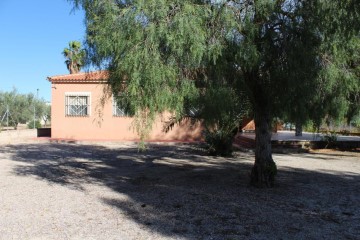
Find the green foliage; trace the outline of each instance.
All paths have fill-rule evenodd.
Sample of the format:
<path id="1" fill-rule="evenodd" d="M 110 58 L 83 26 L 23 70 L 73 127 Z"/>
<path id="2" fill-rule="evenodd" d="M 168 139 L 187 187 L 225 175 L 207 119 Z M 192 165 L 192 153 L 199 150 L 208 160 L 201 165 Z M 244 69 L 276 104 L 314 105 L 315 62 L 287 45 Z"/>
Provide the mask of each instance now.
<path id="1" fill-rule="evenodd" d="M 206 96 L 206 92 L 212 92 L 208 88 L 220 89 L 227 87 L 237 94 L 245 92 L 255 116 L 255 123 L 258 128 L 257 137 L 265 139 L 270 136 L 271 118 L 286 116 L 292 119 L 299 118 L 303 121 L 313 118 L 315 122 L 327 114 L 342 115 L 347 112 L 349 78 L 344 76 L 345 71 L 341 70 L 341 59 L 350 39 L 359 34 L 360 2 L 356 0 L 313 0 L 296 0 L 274 1 L 268 0 L 248 1 L 166 0 L 73 0 L 76 6 L 85 8 L 86 16 L 88 57 L 91 62 L 110 71 L 110 82 L 114 92 L 125 91 L 134 109 L 136 119 L 135 126 L 138 130 L 142 139 L 146 137 L 157 114 L 166 111 L 173 112 L 179 120 L 188 101 L 195 96 Z M 257 146 L 256 161 L 272 165 L 271 149 L 268 141 L 257 141 L 264 146 Z M 228 118 L 220 114 L 214 133 L 222 132 L 220 123 L 226 123 Z M 266 148 L 269 154 L 259 154 Z M 230 102 L 222 101 L 224 107 Z M 216 110 L 216 104 L 210 108 Z M 257 176 L 264 176 L 261 171 Z M 327 107 L 321 108 L 325 102 Z"/>
<path id="2" fill-rule="evenodd" d="M 356 122 L 356 118 L 359 118 L 360 114 L 360 32 L 359 35 L 351 39 L 347 48 L 347 52 L 346 65 L 346 70 L 349 74 L 349 89 L 346 96 L 349 103 L 348 112 L 347 110 L 346 117 L 349 123 L 352 121 Z"/>
<path id="3" fill-rule="evenodd" d="M 19 94 L 16 89 L 15 89 L 10 92 L 0 92 L 0 115 L 2 119 L 2 125 L 6 126 L 8 118 L 9 122 L 9 126 L 14 126 L 12 127 L 17 128 L 18 124 L 24 124 L 29 121 L 34 119 L 34 110 L 35 112 L 35 117 L 38 119 L 42 117 L 44 110 L 46 106 L 43 100 L 36 99 L 33 94 Z M 8 114 L 8 117 L 5 115 Z"/>
<path id="4" fill-rule="evenodd" d="M 81 68 L 84 64 L 84 60 L 86 55 L 85 49 L 81 49 L 81 43 L 77 41 L 71 41 L 68 48 L 64 48 L 63 52 L 62 52 L 64 56 L 66 59 L 65 63 L 70 73 L 70 74 L 77 73 L 79 72 Z"/>
<path id="5" fill-rule="evenodd" d="M 348 130 L 342 130 L 339 132 L 341 135 L 348 136 L 349 136 L 351 132 Z"/>
<path id="6" fill-rule="evenodd" d="M 228 135 L 232 133 L 236 127 L 237 129 L 244 115 L 248 113 L 250 108 L 249 103 L 245 95 L 241 94 L 235 92 L 232 88 L 223 86 L 211 86 L 206 90 L 205 94 L 201 95 L 197 102 L 200 106 L 201 111 L 198 116 L 203 119 L 205 127 L 210 130 L 220 131 Z"/>
<path id="7" fill-rule="evenodd" d="M 216 155 L 225 156 L 231 156 L 233 150 L 232 147 L 233 142 L 234 134 L 230 134 L 226 132 L 222 132 L 221 130 L 215 130 L 209 131 L 211 130 L 205 129 L 203 135 L 204 133 L 204 138 L 207 145 L 208 154 L 218 156 Z"/>
<path id="8" fill-rule="evenodd" d="M 244 93 L 237 93 L 231 88 L 227 86 L 213 85 L 216 83 L 211 83 L 207 86 L 198 95 L 194 95 L 188 98 L 185 102 L 185 106 L 182 114 L 178 118 L 174 116 L 165 124 L 164 129 L 166 132 L 172 129 L 174 125 L 180 122 L 185 118 L 190 119 L 194 122 L 200 121 L 205 128 L 203 133 L 205 141 L 208 146 L 209 154 L 214 155 L 229 156 L 232 152 L 232 146 L 235 134 L 238 132 L 242 120 L 244 116 L 248 116 L 250 111 L 250 104 Z"/>
<path id="9" fill-rule="evenodd" d="M 34 120 L 30 121 L 27 125 L 29 129 L 34 129 Z M 41 121 L 37 120 L 35 122 L 35 129 L 40 128 L 42 127 L 40 122 Z"/>
<path id="10" fill-rule="evenodd" d="M 350 124 L 350 122 L 360 111 L 360 72 L 356 69 L 359 67 L 360 57 L 360 41 L 358 36 L 354 36 L 347 42 L 335 41 L 331 47 L 331 48 L 324 49 L 325 54 L 323 56 L 322 60 L 323 67 L 319 74 L 319 79 L 320 83 L 318 88 L 320 90 L 315 98 L 313 108 L 318 114 L 316 124 L 321 124 L 321 118 L 325 117 L 330 121 L 340 122 L 346 118 Z"/>
<path id="11" fill-rule="evenodd" d="M 327 148 L 337 141 L 338 136 L 335 131 L 331 132 L 327 132 L 324 136 L 321 136 L 321 141 L 325 141 L 326 143 L 325 149 L 326 148 Z"/>
<path id="12" fill-rule="evenodd" d="M 347 39 L 343 35 L 349 36 L 352 32 L 341 23 L 344 14 L 337 14 L 335 19 L 332 15 L 340 9 L 346 9 L 347 22 L 356 22 L 358 14 L 354 9 L 358 5 L 353 1 L 344 2 L 338 1 L 329 2 L 320 0 L 311 2 L 303 1 L 256 1 L 254 5 L 243 2 L 234 2 L 230 5 L 224 1 L 159 0 L 135 1 L 74 0 L 75 5 L 85 9 L 86 14 L 88 58 L 93 64 L 110 69 L 110 81 L 115 93 L 122 89 L 131 103 L 138 120 L 136 125 L 139 130 L 149 128 L 156 114 L 167 110 L 175 112 L 179 117 L 187 97 L 195 92 L 194 84 L 199 80 L 216 80 L 230 82 L 230 88 L 246 88 L 253 107 L 266 103 L 274 115 L 281 116 L 285 115 L 290 119 L 305 121 L 310 118 L 320 118 L 329 112 L 333 115 L 344 115 L 345 110 L 344 95 L 340 95 L 330 77 L 338 79 L 335 69 L 328 65 L 323 67 L 326 57 L 333 52 L 334 43 Z M 322 111 L 314 107 L 328 102 L 329 98 L 339 105 Z M 341 109 L 341 113 L 334 112 Z"/>
<path id="13" fill-rule="evenodd" d="M 135 110 L 134 103 L 129 100 L 128 93 L 126 90 L 126 88 L 119 93 L 115 95 L 115 101 L 117 101 L 117 106 L 124 111 L 125 115 L 130 116 L 134 116 L 135 114 Z"/>
<path id="14" fill-rule="evenodd" d="M 358 128 L 360 129 L 360 112 L 358 115 L 354 116 L 351 122 L 353 124 Z"/>
<path id="15" fill-rule="evenodd" d="M 303 126 L 303 130 L 307 132 L 314 132 L 312 133 L 316 132 L 317 129 L 316 128 L 314 125 L 313 121 L 309 120 L 310 121 L 306 121 Z"/>
<path id="16" fill-rule="evenodd" d="M 337 141 L 337 137 L 338 137 L 336 133 L 337 132 L 332 131 L 334 132 L 328 132 L 323 136 L 320 138 L 324 141 L 331 142 L 335 142 Z"/>
<path id="17" fill-rule="evenodd" d="M 201 73 L 204 67 L 203 59 L 208 58 L 215 59 L 219 52 L 219 41 L 214 38 L 212 44 L 208 45 L 211 34 L 210 28 L 207 27 L 212 14 L 211 6 L 203 3 L 186 0 L 171 1 L 165 0 L 154 0 L 129 2 L 125 1 L 105 1 L 101 0 L 91 1 L 74 1 L 83 6 L 86 12 L 88 58 L 96 65 L 106 67 L 110 73 L 110 82 L 114 92 L 125 91 L 127 98 L 131 104 L 135 114 L 135 120 L 134 125 L 139 132 L 141 139 L 145 138 L 149 132 L 156 115 L 165 111 L 173 112 L 179 117 L 184 107 L 185 99 L 196 92 L 195 81 Z"/>
<path id="18" fill-rule="evenodd" d="M 204 134 L 204 138 L 209 147 L 209 152 L 213 155 L 219 155 L 226 156 L 231 155 L 232 149 L 232 145 L 235 134 L 237 133 L 242 120 L 249 112 L 250 106 L 249 102 L 244 94 L 236 93 L 231 87 L 213 85 L 206 88 L 205 92 L 199 96 L 197 100 L 190 105 L 195 106 L 195 108 L 199 110 L 196 117 L 201 120 L 205 128 Z"/>

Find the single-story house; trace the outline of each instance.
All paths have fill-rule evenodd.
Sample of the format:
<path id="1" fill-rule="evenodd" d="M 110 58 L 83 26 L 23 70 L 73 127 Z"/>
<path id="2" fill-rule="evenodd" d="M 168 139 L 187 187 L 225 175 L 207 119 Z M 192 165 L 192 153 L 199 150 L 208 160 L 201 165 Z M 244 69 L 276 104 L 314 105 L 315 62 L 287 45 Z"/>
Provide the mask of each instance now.
<path id="1" fill-rule="evenodd" d="M 95 72 L 70 74 L 47 77 L 51 84 L 52 93 L 51 106 L 51 137 L 58 139 L 97 140 L 126 141 L 135 141 L 139 140 L 139 136 L 132 126 L 133 118 L 126 115 L 123 109 L 119 108 L 113 98 L 107 82 L 108 74 L 106 71 L 97 71 Z M 157 120 L 153 127 L 148 140 L 155 141 L 197 141 L 201 139 L 201 133 L 202 129 L 201 124 L 197 124 L 193 125 L 187 121 L 182 122 L 167 133 L 163 132 L 163 125 L 169 114 L 162 114 Z"/>

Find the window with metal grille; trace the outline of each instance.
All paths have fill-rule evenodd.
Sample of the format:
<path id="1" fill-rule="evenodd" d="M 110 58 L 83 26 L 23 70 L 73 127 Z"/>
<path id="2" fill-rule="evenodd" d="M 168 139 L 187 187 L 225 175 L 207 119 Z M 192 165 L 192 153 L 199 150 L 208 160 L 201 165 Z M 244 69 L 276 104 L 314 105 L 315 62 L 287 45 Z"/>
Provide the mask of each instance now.
<path id="1" fill-rule="evenodd" d="M 121 108 L 118 104 L 116 99 L 113 95 L 113 116 L 120 117 L 125 117 L 129 116 L 124 108 Z"/>
<path id="2" fill-rule="evenodd" d="M 65 96 L 65 115 L 68 116 L 89 116 L 90 114 L 90 93 L 66 93 Z"/>

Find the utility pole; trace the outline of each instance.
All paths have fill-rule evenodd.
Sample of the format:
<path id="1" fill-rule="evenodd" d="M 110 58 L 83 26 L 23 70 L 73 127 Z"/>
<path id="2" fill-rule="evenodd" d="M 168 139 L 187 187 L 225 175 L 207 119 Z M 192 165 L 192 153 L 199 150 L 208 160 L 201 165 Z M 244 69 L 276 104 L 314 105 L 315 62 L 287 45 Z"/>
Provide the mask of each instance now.
<path id="1" fill-rule="evenodd" d="M 37 92 L 36 97 L 34 103 L 34 121 L 33 126 L 35 130 L 36 115 L 36 106 L 35 108 L 36 101 L 38 98 L 39 89 L 37 89 Z"/>
<path id="2" fill-rule="evenodd" d="M 6 116 L 7 114 L 7 127 L 9 127 L 9 107 L 7 104 Z"/>

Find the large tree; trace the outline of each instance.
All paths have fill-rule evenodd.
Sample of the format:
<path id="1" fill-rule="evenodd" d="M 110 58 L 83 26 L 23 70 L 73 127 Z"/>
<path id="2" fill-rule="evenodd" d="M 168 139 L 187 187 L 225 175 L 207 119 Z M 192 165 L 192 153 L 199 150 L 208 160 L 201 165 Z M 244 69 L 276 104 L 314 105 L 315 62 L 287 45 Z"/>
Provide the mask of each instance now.
<path id="1" fill-rule="evenodd" d="M 350 92 L 348 95 L 348 97 L 350 104 L 346 115 L 348 123 L 352 122 L 350 121 L 355 121 L 355 118 L 360 118 L 360 34 L 359 32 L 358 36 L 354 37 L 350 42 L 349 50 L 347 51 L 351 54 L 348 54 L 347 63 L 348 68 L 351 75 L 351 79 L 353 83 L 351 86 L 352 87 Z"/>
<path id="2" fill-rule="evenodd" d="M 123 91 L 136 113 L 136 128 L 145 136 L 157 114 L 167 110 L 181 115 L 188 98 L 204 90 L 203 82 L 216 81 L 218 86 L 230 86 L 236 92 L 246 92 L 252 106 L 256 128 L 256 141 L 255 162 L 251 176 L 251 182 L 258 186 L 273 186 L 277 169 L 271 151 L 271 119 L 287 110 L 286 104 L 305 93 L 312 98 L 319 93 L 318 86 L 326 86 L 328 79 L 320 77 L 327 75 L 332 76 L 326 63 L 334 42 L 345 41 L 353 34 L 351 27 L 358 26 L 359 12 L 359 1 L 293 0 L 134 0 L 72 0 L 76 6 L 84 8 L 86 13 L 87 43 L 89 58 L 94 64 L 107 68 L 110 73 L 110 83 L 114 91 Z M 299 110 L 299 115 L 305 111 Z"/>
<path id="3" fill-rule="evenodd" d="M 348 42 L 339 44 L 345 45 L 332 54 L 338 56 L 328 66 L 338 71 L 335 72 L 338 79 L 339 84 L 333 84 L 332 90 L 337 92 L 337 104 L 335 103 L 328 107 L 329 111 L 329 117 L 335 120 L 342 120 L 346 119 L 348 124 L 354 119 L 354 117 L 360 114 L 360 32 L 352 38 Z"/>

